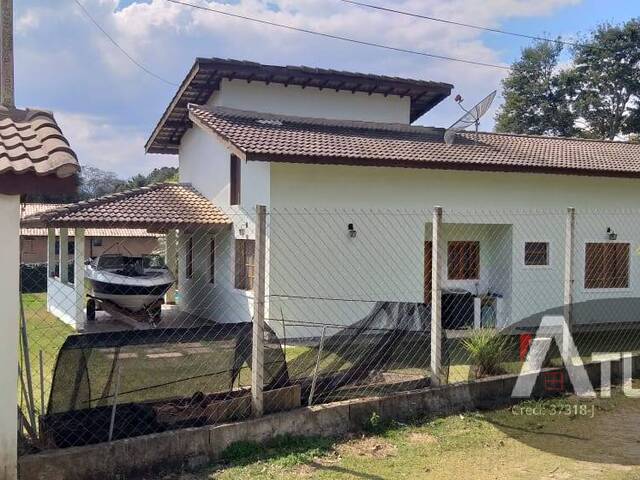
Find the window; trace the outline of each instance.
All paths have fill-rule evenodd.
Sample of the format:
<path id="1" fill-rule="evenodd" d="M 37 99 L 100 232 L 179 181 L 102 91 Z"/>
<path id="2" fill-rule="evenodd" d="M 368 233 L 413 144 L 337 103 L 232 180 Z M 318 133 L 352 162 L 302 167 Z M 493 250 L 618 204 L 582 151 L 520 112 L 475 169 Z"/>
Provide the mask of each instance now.
<path id="1" fill-rule="evenodd" d="M 254 256 L 255 258 L 255 241 L 251 240 L 237 239 L 235 242 L 235 288 L 243 290 L 252 290 L 254 277 L 255 267 Z"/>
<path id="2" fill-rule="evenodd" d="M 629 251 L 630 247 L 628 243 L 587 243 L 585 250 L 585 279 L 584 284 L 586 289 L 629 288 L 629 264 L 630 256 Z"/>
<path id="3" fill-rule="evenodd" d="M 209 255 L 210 259 L 209 272 L 209 282 L 213 284 L 215 283 L 215 239 L 211 238 L 210 241 L 210 250 Z"/>
<path id="4" fill-rule="evenodd" d="M 193 276 L 193 238 L 194 237 L 190 236 L 187 241 L 186 252 L 186 278 L 190 280 Z"/>
<path id="5" fill-rule="evenodd" d="M 549 265 L 549 242 L 525 242 L 524 251 L 524 264 L 527 266 L 545 266 Z"/>
<path id="6" fill-rule="evenodd" d="M 101 237 L 93 237 L 91 238 L 92 246 L 95 247 L 102 247 L 103 245 L 103 238 Z"/>
<path id="7" fill-rule="evenodd" d="M 230 205 L 239 205 L 241 202 L 241 162 L 239 158 L 235 155 L 231 155 L 230 166 Z"/>
<path id="8" fill-rule="evenodd" d="M 476 241 L 453 241 L 448 243 L 448 278 L 451 280 L 476 280 L 479 278 L 480 264 L 480 244 Z"/>

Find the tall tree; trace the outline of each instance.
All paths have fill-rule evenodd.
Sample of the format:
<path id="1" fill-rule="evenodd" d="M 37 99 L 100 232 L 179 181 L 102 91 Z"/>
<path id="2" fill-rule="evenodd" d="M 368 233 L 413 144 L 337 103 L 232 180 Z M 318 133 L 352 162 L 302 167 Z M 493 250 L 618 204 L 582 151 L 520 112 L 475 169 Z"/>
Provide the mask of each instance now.
<path id="1" fill-rule="evenodd" d="M 553 42 L 539 42 L 533 46 L 523 49 L 521 59 L 513 64 L 510 74 L 502 81 L 504 102 L 496 115 L 496 131 L 526 134 L 542 134 L 566 136 L 575 134 L 575 116 L 568 102 L 568 76 L 563 72 L 556 72 L 560 55 L 562 51 L 562 44 Z"/>
<path id="2" fill-rule="evenodd" d="M 574 67 L 571 74 L 575 92 L 574 106 L 576 111 L 585 124 L 584 131 L 586 136 L 612 140 L 621 134 L 627 134 L 640 132 L 640 54 L 640 19 L 633 19 L 622 25 L 601 24 L 589 37 L 574 48 Z"/>
<path id="3" fill-rule="evenodd" d="M 81 200 L 89 199 L 98 197 L 112 193 L 118 190 L 124 183 L 114 172 L 105 171 L 95 167 L 88 166 L 84 166 L 81 171 L 79 191 L 79 196 Z"/>

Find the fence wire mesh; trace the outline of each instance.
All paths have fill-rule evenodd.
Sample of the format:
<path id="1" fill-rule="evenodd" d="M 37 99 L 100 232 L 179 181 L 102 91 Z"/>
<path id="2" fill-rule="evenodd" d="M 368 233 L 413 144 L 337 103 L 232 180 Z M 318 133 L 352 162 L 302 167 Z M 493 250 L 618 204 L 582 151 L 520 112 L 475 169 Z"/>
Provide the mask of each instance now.
<path id="1" fill-rule="evenodd" d="M 453 383 L 506 373 L 519 373 L 542 318 L 559 315 L 569 319 L 577 356 L 588 362 L 594 353 L 638 351 L 640 211 L 471 211 L 444 209 L 435 247 L 432 210 L 271 209 L 267 213 L 265 244 L 256 246 L 256 212 L 229 209 L 230 225 L 159 232 L 104 227 L 100 233 L 78 229 L 67 238 L 63 229 L 30 231 L 23 238 L 21 348 L 19 399 L 23 452 L 104 442 L 143 434 L 249 418 L 253 410 L 252 383 L 262 385 L 264 413 L 344 399 L 388 394 L 427 387 L 437 380 Z M 264 252 L 264 354 L 253 359 L 253 332 L 256 316 L 257 256 Z M 435 337 L 441 346 L 441 363 L 435 363 L 430 351 Z M 554 347 L 544 362 L 561 365 L 560 349 Z M 434 293 L 441 302 L 440 317 L 431 310 Z"/>

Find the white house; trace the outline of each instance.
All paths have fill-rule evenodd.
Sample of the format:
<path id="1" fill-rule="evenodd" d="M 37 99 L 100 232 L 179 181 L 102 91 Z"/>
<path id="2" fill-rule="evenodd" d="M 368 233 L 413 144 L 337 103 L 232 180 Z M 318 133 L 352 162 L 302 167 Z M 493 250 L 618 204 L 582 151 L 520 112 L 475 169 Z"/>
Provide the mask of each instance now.
<path id="1" fill-rule="evenodd" d="M 275 66 L 229 60 L 199 58 L 195 62 L 146 144 L 147 153 L 179 154 L 180 177 L 232 217 L 234 226 L 219 243 L 223 244 L 216 262 L 232 271 L 244 263 L 236 261 L 250 246 L 253 236 L 251 214 L 257 204 L 266 205 L 269 212 L 267 271 L 268 316 L 276 330 L 279 316 L 307 322 L 349 324 L 364 316 L 375 300 L 429 302 L 430 262 L 431 208 L 443 206 L 448 258 L 444 266 L 443 288 L 463 288 L 478 297 L 499 296 L 498 323 L 504 325 L 564 303 L 566 207 L 577 211 L 573 241 L 571 292 L 574 303 L 613 296 L 630 297 L 640 295 L 640 260 L 634 255 L 640 241 L 640 214 L 629 210 L 640 208 L 640 144 L 486 133 L 461 133 L 452 146 L 443 142 L 443 129 L 410 125 L 451 93 L 449 84 L 301 67 Z M 180 274 L 183 309 L 213 309 L 220 305 L 247 304 L 246 315 L 251 315 L 249 288 L 234 283 L 232 274 L 205 285 L 198 274 L 186 278 L 183 267 Z M 206 250 L 208 243 L 194 234 L 183 236 L 181 265 L 185 266 L 187 239 Z M 400 212 L 395 222 L 375 215 L 375 211 Z M 315 210 L 313 221 L 290 213 Z M 453 255 L 469 260 L 454 272 Z M 240 320 L 236 311 L 223 317 L 228 321 Z M 208 269 L 205 261 L 189 268 Z M 207 258 L 204 251 L 195 251 L 195 258 Z M 357 231 L 357 237 L 348 234 L 349 227 Z"/>

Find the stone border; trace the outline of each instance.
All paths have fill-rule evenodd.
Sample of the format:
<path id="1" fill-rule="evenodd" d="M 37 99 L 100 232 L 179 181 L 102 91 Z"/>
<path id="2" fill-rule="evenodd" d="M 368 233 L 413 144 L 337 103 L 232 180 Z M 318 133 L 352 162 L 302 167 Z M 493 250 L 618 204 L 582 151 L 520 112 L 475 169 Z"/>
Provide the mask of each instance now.
<path id="1" fill-rule="evenodd" d="M 192 469 L 214 461 L 233 443 L 241 441 L 263 442 L 277 435 L 316 436 L 338 436 L 362 428 L 375 411 L 381 419 L 406 420 L 426 415 L 434 417 L 461 411 L 496 408 L 516 403 L 510 396 L 518 375 L 506 375 L 469 382 L 429 388 L 380 397 L 364 398 L 302 408 L 235 423 L 184 429 L 87 446 L 56 450 L 25 456 L 19 459 L 19 472 L 21 480 L 86 480 L 100 478 L 125 478 L 131 475 L 144 474 L 163 469 Z M 599 387 L 601 378 L 599 362 L 584 365 L 594 387 Z M 535 397 L 550 396 L 544 389 L 542 376 L 535 372 L 529 374 L 537 377 L 534 392 Z M 612 384 L 619 383 L 621 376 L 621 361 L 611 361 Z M 640 356 L 633 356 L 633 373 L 640 371 Z M 544 372 L 563 372 L 568 392 L 566 369 L 562 368 L 549 368 Z"/>

